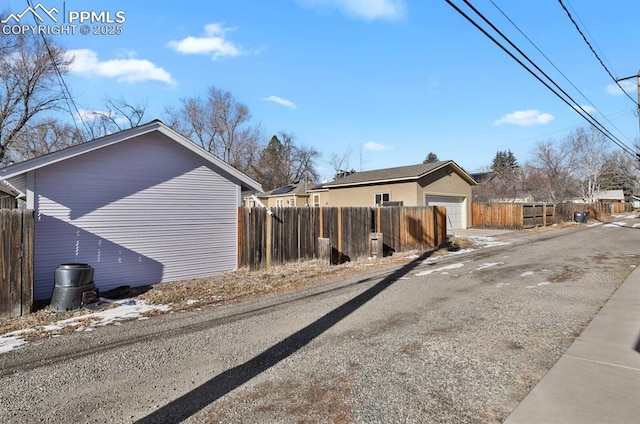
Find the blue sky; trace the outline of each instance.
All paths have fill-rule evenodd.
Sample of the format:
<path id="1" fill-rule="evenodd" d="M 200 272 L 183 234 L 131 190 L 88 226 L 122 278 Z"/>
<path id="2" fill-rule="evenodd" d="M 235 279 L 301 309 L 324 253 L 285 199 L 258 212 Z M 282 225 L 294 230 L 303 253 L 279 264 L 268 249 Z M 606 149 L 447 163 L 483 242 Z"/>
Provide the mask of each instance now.
<path id="1" fill-rule="evenodd" d="M 521 163 L 528 161 L 537 142 L 561 139 L 586 122 L 442 0 L 226 0 L 195 2 L 44 0 L 42 5 L 68 11 L 108 11 L 113 19 L 117 11 L 123 12 L 122 35 L 54 35 L 57 42 L 74 53 L 76 59 L 66 80 L 81 110 L 99 110 L 106 96 L 148 103 L 148 119 L 161 118 L 165 106 L 177 106 L 181 98 L 205 95 L 210 85 L 229 92 L 250 108 L 253 125 L 260 125 L 267 139 L 281 131 L 293 133 L 298 143 L 318 149 L 324 156 L 318 163 L 322 177 L 331 177 L 333 171 L 327 161 L 332 153 L 352 152 L 349 164 L 356 171 L 420 163 L 431 150 L 441 159 L 451 159 L 471 172 L 487 169 L 497 151 L 510 149 Z M 595 108 L 592 115 L 628 146 L 640 136 L 633 103 L 613 82 L 570 21 L 558 0 L 523 1 L 475 0 L 471 2 L 580 104 Z M 636 0 L 591 1 L 585 0 L 562 0 L 580 24 L 599 56 L 617 79 L 638 73 L 640 3 Z M 18 13 L 27 6 L 26 1 L 2 1 L 0 9 Z M 628 93 L 633 99 L 638 95 L 634 79 L 629 81 Z M 496 4 L 536 46 L 537 50 L 495 6 Z M 452 1 L 468 12 L 462 0 Z"/>

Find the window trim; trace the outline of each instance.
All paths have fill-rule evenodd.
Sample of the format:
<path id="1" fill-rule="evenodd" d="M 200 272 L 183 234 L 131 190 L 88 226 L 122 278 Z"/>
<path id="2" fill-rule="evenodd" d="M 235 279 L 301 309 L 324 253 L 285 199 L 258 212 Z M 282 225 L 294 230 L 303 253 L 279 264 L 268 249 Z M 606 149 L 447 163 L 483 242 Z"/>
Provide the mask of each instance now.
<path id="1" fill-rule="evenodd" d="M 383 205 L 384 202 L 388 202 L 391 201 L 391 197 L 390 192 L 382 192 L 378 193 L 374 193 L 374 206 L 378 207 Z M 380 199 L 380 201 L 378 204 L 377 199 L 379 195 Z M 386 200 L 384 199 L 385 195 L 387 196 Z"/>

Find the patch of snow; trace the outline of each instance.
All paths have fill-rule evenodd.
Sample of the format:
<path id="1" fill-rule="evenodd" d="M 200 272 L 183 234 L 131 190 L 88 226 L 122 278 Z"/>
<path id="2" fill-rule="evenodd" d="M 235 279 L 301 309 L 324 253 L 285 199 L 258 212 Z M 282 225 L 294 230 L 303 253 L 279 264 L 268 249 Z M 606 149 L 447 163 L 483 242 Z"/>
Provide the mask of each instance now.
<path id="1" fill-rule="evenodd" d="M 625 223 L 623 222 L 612 222 L 610 223 L 604 224 L 604 227 L 610 228 L 611 227 L 624 227 L 625 225 Z"/>
<path id="2" fill-rule="evenodd" d="M 512 243 L 510 242 L 500 241 L 495 239 L 494 237 L 486 236 L 471 236 L 466 238 L 471 241 L 476 245 L 478 245 L 481 247 L 488 247 L 508 245 Z"/>
<path id="3" fill-rule="evenodd" d="M 464 266 L 464 263 L 456 263 L 454 264 L 446 265 L 438 268 L 422 271 L 414 275 L 419 276 L 424 276 L 429 275 L 435 272 L 447 270 L 460 268 Z"/>
<path id="4" fill-rule="evenodd" d="M 506 263 L 502 262 L 496 262 L 494 263 L 484 263 L 477 268 L 476 267 L 476 271 L 485 269 L 493 267 L 499 265 L 503 265 Z"/>
<path id="5" fill-rule="evenodd" d="M 544 286 L 552 284 L 552 283 L 544 281 L 542 282 L 541 282 L 536 285 L 526 286 L 526 288 L 535 288 Z"/>
<path id="6" fill-rule="evenodd" d="M 199 302 L 199 300 L 193 299 L 189 299 L 191 300 L 187 300 L 186 303 L 188 305 L 192 305 Z"/>
<path id="7" fill-rule="evenodd" d="M 0 336 L 0 354 L 8 352 L 17 348 L 27 343 L 27 342 L 18 336 L 2 335 L 4 336 Z"/>
<path id="8" fill-rule="evenodd" d="M 527 271 L 523 272 L 520 276 L 523 277 L 534 275 L 534 272 L 532 271 Z"/>
<path id="9" fill-rule="evenodd" d="M 116 301 L 100 298 L 101 302 L 116 304 L 117 307 L 78 316 L 58 321 L 54 324 L 37 327 L 33 329 L 20 330 L 5 334 L 0 336 L 0 353 L 5 353 L 17 348 L 27 343 L 22 337 L 27 334 L 36 331 L 52 332 L 60 330 L 66 327 L 77 327 L 75 331 L 92 331 L 99 327 L 110 325 L 120 325 L 122 321 L 139 319 L 145 319 L 144 314 L 153 310 L 168 311 L 171 309 L 171 305 L 150 305 L 143 301 L 138 301 L 131 299 L 125 299 Z"/>

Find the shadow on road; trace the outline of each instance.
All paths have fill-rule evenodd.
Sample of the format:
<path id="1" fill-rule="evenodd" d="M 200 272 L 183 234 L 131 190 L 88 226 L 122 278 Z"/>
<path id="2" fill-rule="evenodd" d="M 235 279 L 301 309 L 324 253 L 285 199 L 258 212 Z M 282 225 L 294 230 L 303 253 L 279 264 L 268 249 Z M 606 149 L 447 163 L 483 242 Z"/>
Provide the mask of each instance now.
<path id="1" fill-rule="evenodd" d="M 432 252 L 428 252 L 389 275 L 373 286 L 357 296 L 323 316 L 309 325 L 279 342 L 248 361 L 217 375 L 205 383 L 137 421 L 146 424 L 162 422 L 167 423 L 180 422 L 195 414 L 218 399 L 272 367 L 293 354 L 365 304 L 420 264 L 420 262 L 430 256 Z"/>

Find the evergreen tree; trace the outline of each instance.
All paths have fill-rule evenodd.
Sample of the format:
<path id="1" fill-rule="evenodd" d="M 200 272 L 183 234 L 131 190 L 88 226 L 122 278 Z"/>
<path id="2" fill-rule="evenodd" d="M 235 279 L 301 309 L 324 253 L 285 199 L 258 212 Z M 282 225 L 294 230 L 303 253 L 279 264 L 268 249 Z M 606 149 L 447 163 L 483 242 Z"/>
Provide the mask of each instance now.
<path id="1" fill-rule="evenodd" d="M 432 163 L 434 163 L 439 161 L 438 155 L 432 152 L 429 152 L 426 158 L 423 162 L 423 164 Z"/>
<path id="2" fill-rule="evenodd" d="M 509 149 L 505 151 L 498 151 L 492 162 L 491 169 L 500 175 L 504 176 L 507 175 L 514 175 L 518 172 L 519 166 L 516 159 L 514 155 Z"/>

